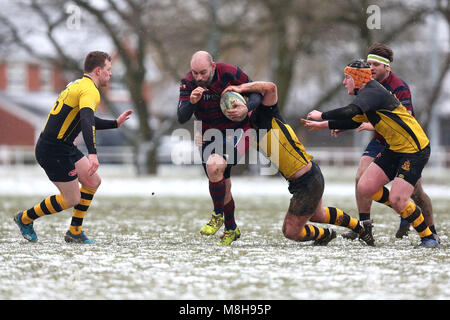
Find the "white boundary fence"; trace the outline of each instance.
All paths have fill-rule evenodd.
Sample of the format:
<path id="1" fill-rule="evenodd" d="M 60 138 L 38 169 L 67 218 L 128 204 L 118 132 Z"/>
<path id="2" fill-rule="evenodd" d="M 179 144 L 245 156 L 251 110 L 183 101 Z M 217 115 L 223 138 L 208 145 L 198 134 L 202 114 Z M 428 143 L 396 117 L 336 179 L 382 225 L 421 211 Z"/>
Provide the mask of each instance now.
<path id="1" fill-rule="evenodd" d="M 323 165 L 334 166 L 338 167 L 345 166 L 357 166 L 359 162 L 363 150 L 355 147 L 341 147 L 313 148 L 306 148 L 308 153 L 314 156 L 314 160 Z M 0 165 L 14 165 L 35 164 L 34 147 L 24 146 L 16 146 L 0 145 Z M 98 148 L 98 155 L 101 163 L 121 164 L 132 165 L 135 161 L 132 147 L 125 147 L 121 146 L 109 147 L 102 146 Z M 430 162 L 427 166 L 436 167 L 450 167 L 450 148 L 441 147 L 439 150 L 432 150 Z M 158 159 L 160 163 L 167 164 L 171 164 L 170 152 L 165 145 L 158 154 Z"/>

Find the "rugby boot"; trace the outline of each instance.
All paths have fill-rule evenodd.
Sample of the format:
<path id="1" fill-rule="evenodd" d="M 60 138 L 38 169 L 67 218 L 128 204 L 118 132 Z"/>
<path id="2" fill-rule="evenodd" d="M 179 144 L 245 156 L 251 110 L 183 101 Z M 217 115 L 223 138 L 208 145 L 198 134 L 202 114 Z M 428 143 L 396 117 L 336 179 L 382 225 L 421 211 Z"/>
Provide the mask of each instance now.
<path id="1" fill-rule="evenodd" d="M 85 235 L 83 231 L 80 234 L 76 235 L 72 233 L 68 230 L 65 235 L 64 240 L 69 243 L 79 243 L 92 244 L 96 242 L 92 240 L 91 240 Z"/>
<path id="2" fill-rule="evenodd" d="M 371 246 L 375 246 L 375 241 L 373 235 L 372 228 L 373 230 L 373 225 L 371 220 L 365 220 L 360 222 L 361 226 L 363 227 L 363 231 L 359 234 L 359 239 L 363 241 L 368 245 Z"/>
<path id="3" fill-rule="evenodd" d="M 429 248 L 438 248 L 440 247 L 439 242 L 434 239 L 428 238 L 423 238 L 422 237 L 421 242 L 418 246 L 420 249 L 420 247 Z"/>
<path id="4" fill-rule="evenodd" d="M 229 245 L 233 242 L 240 238 L 241 234 L 239 228 L 240 227 L 235 226 L 237 227 L 233 230 L 228 230 L 226 229 L 221 237 L 221 241 L 220 241 L 216 244 L 221 245 Z"/>
<path id="5" fill-rule="evenodd" d="M 329 229 L 330 233 L 328 235 L 314 241 L 312 245 L 315 246 L 325 246 L 338 235 L 336 233 L 334 230 Z"/>
<path id="6" fill-rule="evenodd" d="M 14 217 L 14 222 L 18 225 L 19 229 L 21 232 L 23 237 L 30 242 L 37 242 L 38 238 L 37 235 L 34 230 L 33 226 L 33 222 L 29 224 L 25 224 L 22 222 L 22 218 L 23 212 L 18 212 Z"/>
<path id="7" fill-rule="evenodd" d="M 355 240 L 358 236 L 359 235 L 355 232 L 351 230 L 347 232 L 342 234 L 341 236 L 345 239 L 351 240 Z"/>
<path id="8" fill-rule="evenodd" d="M 208 223 L 203 226 L 199 232 L 203 235 L 213 235 L 220 229 L 224 222 L 224 216 L 220 214 L 216 214 L 214 211 L 211 218 Z"/>
<path id="9" fill-rule="evenodd" d="M 404 237 L 404 236 L 408 236 L 408 233 L 410 228 L 410 224 L 406 219 L 402 218 L 401 219 L 400 224 L 398 229 L 395 235 L 395 237 L 400 239 Z"/>

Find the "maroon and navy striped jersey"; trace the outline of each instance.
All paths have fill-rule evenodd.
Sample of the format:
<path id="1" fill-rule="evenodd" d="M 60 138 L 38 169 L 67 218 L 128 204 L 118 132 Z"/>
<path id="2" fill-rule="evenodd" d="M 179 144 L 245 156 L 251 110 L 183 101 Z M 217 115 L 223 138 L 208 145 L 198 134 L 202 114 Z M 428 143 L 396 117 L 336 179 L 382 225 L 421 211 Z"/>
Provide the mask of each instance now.
<path id="1" fill-rule="evenodd" d="M 220 100 L 222 91 L 229 85 L 238 85 L 252 81 L 249 78 L 239 67 L 225 63 L 217 62 L 214 75 L 212 81 L 203 93 L 201 99 L 195 106 L 193 113 L 196 119 L 202 122 L 202 131 L 212 128 L 220 130 L 243 128 L 249 127 L 249 119 L 247 116 L 242 122 L 234 122 L 225 117 L 220 108 Z M 188 72 L 181 81 L 180 86 L 180 94 L 178 108 L 181 108 L 190 103 L 189 101 L 191 93 L 197 86 L 192 74 L 192 72 Z"/>
<path id="2" fill-rule="evenodd" d="M 410 111 L 413 116 L 415 115 L 413 110 L 411 93 L 408 85 L 401 79 L 392 72 L 390 72 L 389 76 L 380 83 L 390 92 L 396 96 L 396 97 L 406 109 Z M 373 136 L 380 141 L 385 142 L 384 138 L 379 134 L 376 131 Z"/>

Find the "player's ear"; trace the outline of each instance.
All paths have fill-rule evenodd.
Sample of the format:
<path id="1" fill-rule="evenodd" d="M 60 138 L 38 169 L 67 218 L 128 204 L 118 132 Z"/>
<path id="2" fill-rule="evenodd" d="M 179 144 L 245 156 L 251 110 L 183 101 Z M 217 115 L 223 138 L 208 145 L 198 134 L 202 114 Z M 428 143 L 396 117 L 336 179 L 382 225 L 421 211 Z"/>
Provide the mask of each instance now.
<path id="1" fill-rule="evenodd" d="M 97 66 L 93 71 L 96 76 L 99 76 L 101 72 L 101 69 L 103 69 L 99 66 Z"/>

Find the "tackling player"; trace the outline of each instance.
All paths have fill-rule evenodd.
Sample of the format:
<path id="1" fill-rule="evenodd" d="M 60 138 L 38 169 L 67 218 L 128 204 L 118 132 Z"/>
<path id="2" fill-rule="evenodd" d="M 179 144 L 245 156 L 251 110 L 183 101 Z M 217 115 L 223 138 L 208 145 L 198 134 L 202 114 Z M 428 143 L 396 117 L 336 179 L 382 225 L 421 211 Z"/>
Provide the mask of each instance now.
<path id="1" fill-rule="evenodd" d="M 240 93 L 257 92 L 263 95 L 263 103 L 253 111 L 250 118 L 250 122 L 253 128 L 260 131 L 257 135 L 259 139 L 257 143 L 259 150 L 265 154 L 289 183 L 288 189 L 292 196 L 288 210 L 285 217 L 282 229 L 284 236 L 289 239 L 302 242 L 314 240 L 313 245 L 325 246 L 336 237 L 336 233 L 333 229 L 318 227 L 307 223 L 308 221 L 329 224 L 346 227 L 358 234 L 360 238 L 369 245 L 373 247 L 374 243 L 371 230 L 372 226 L 370 221 L 360 222 L 338 208 L 330 207 L 322 207 L 322 197 L 324 189 L 324 178 L 318 165 L 312 161 L 312 156 L 308 154 L 290 126 L 286 124 L 281 115 L 278 106 L 277 87 L 274 83 L 258 81 L 226 88 L 226 91 L 235 91 Z M 236 106 L 242 102 L 235 102 Z"/>
<path id="2" fill-rule="evenodd" d="M 380 83 L 397 98 L 410 114 L 414 116 L 410 89 L 406 83 L 392 72 L 390 64 L 393 62 L 393 52 L 391 48 L 384 44 L 380 43 L 374 43 L 368 50 L 368 54 L 367 61 L 370 66 L 373 78 Z M 375 131 L 372 139 L 361 157 L 356 176 L 356 186 L 363 173 L 369 165 L 383 150 L 386 146 L 386 140 Z M 422 187 L 421 179 L 420 178 L 415 186 L 414 191 L 411 197 L 418 206 L 422 209 L 425 221 L 437 238 L 437 233 L 434 224 L 432 205 L 430 198 L 425 192 Z M 371 199 L 366 199 L 359 194 L 356 188 L 356 200 L 358 208 L 360 220 L 366 220 L 370 219 Z M 400 224 L 395 236 L 399 239 L 408 234 L 409 226 L 409 222 L 402 218 Z M 369 123 L 363 123 L 356 131 L 369 130 L 374 130 L 373 126 Z M 343 234 L 343 237 L 354 240 L 357 236 L 351 232 Z"/>
<path id="3" fill-rule="evenodd" d="M 391 207 L 412 225 L 419 234 L 421 241 L 420 246 L 429 247 L 439 247 L 439 243 L 435 239 L 432 232 L 425 222 L 420 207 L 409 200 L 428 160 L 430 155 L 430 144 L 427 136 L 417 121 L 407 110 L 394 95 L 390 94 L 381 84 L 372 78 L 372 73 L 369 64 L 363 60 L 358 60 L 347 65 L 344 71 L 345 75 L 343 82 L 349 95 L 356 95 L 355 99 L 348 106 L 325 112 L 314 110 L 307 115 L 307 120 L 302 119 L 303 124 L 312 130 L 333 129 L 354 129 L 359 127 L 362 122 L 370 122 L 375 129 L 386 141 L 387 145 L 363 173 L 357 185 L 357 192 L 367 199 L 371 199 Z M 390 191 L 383 186 L 393 180 Z"/>

